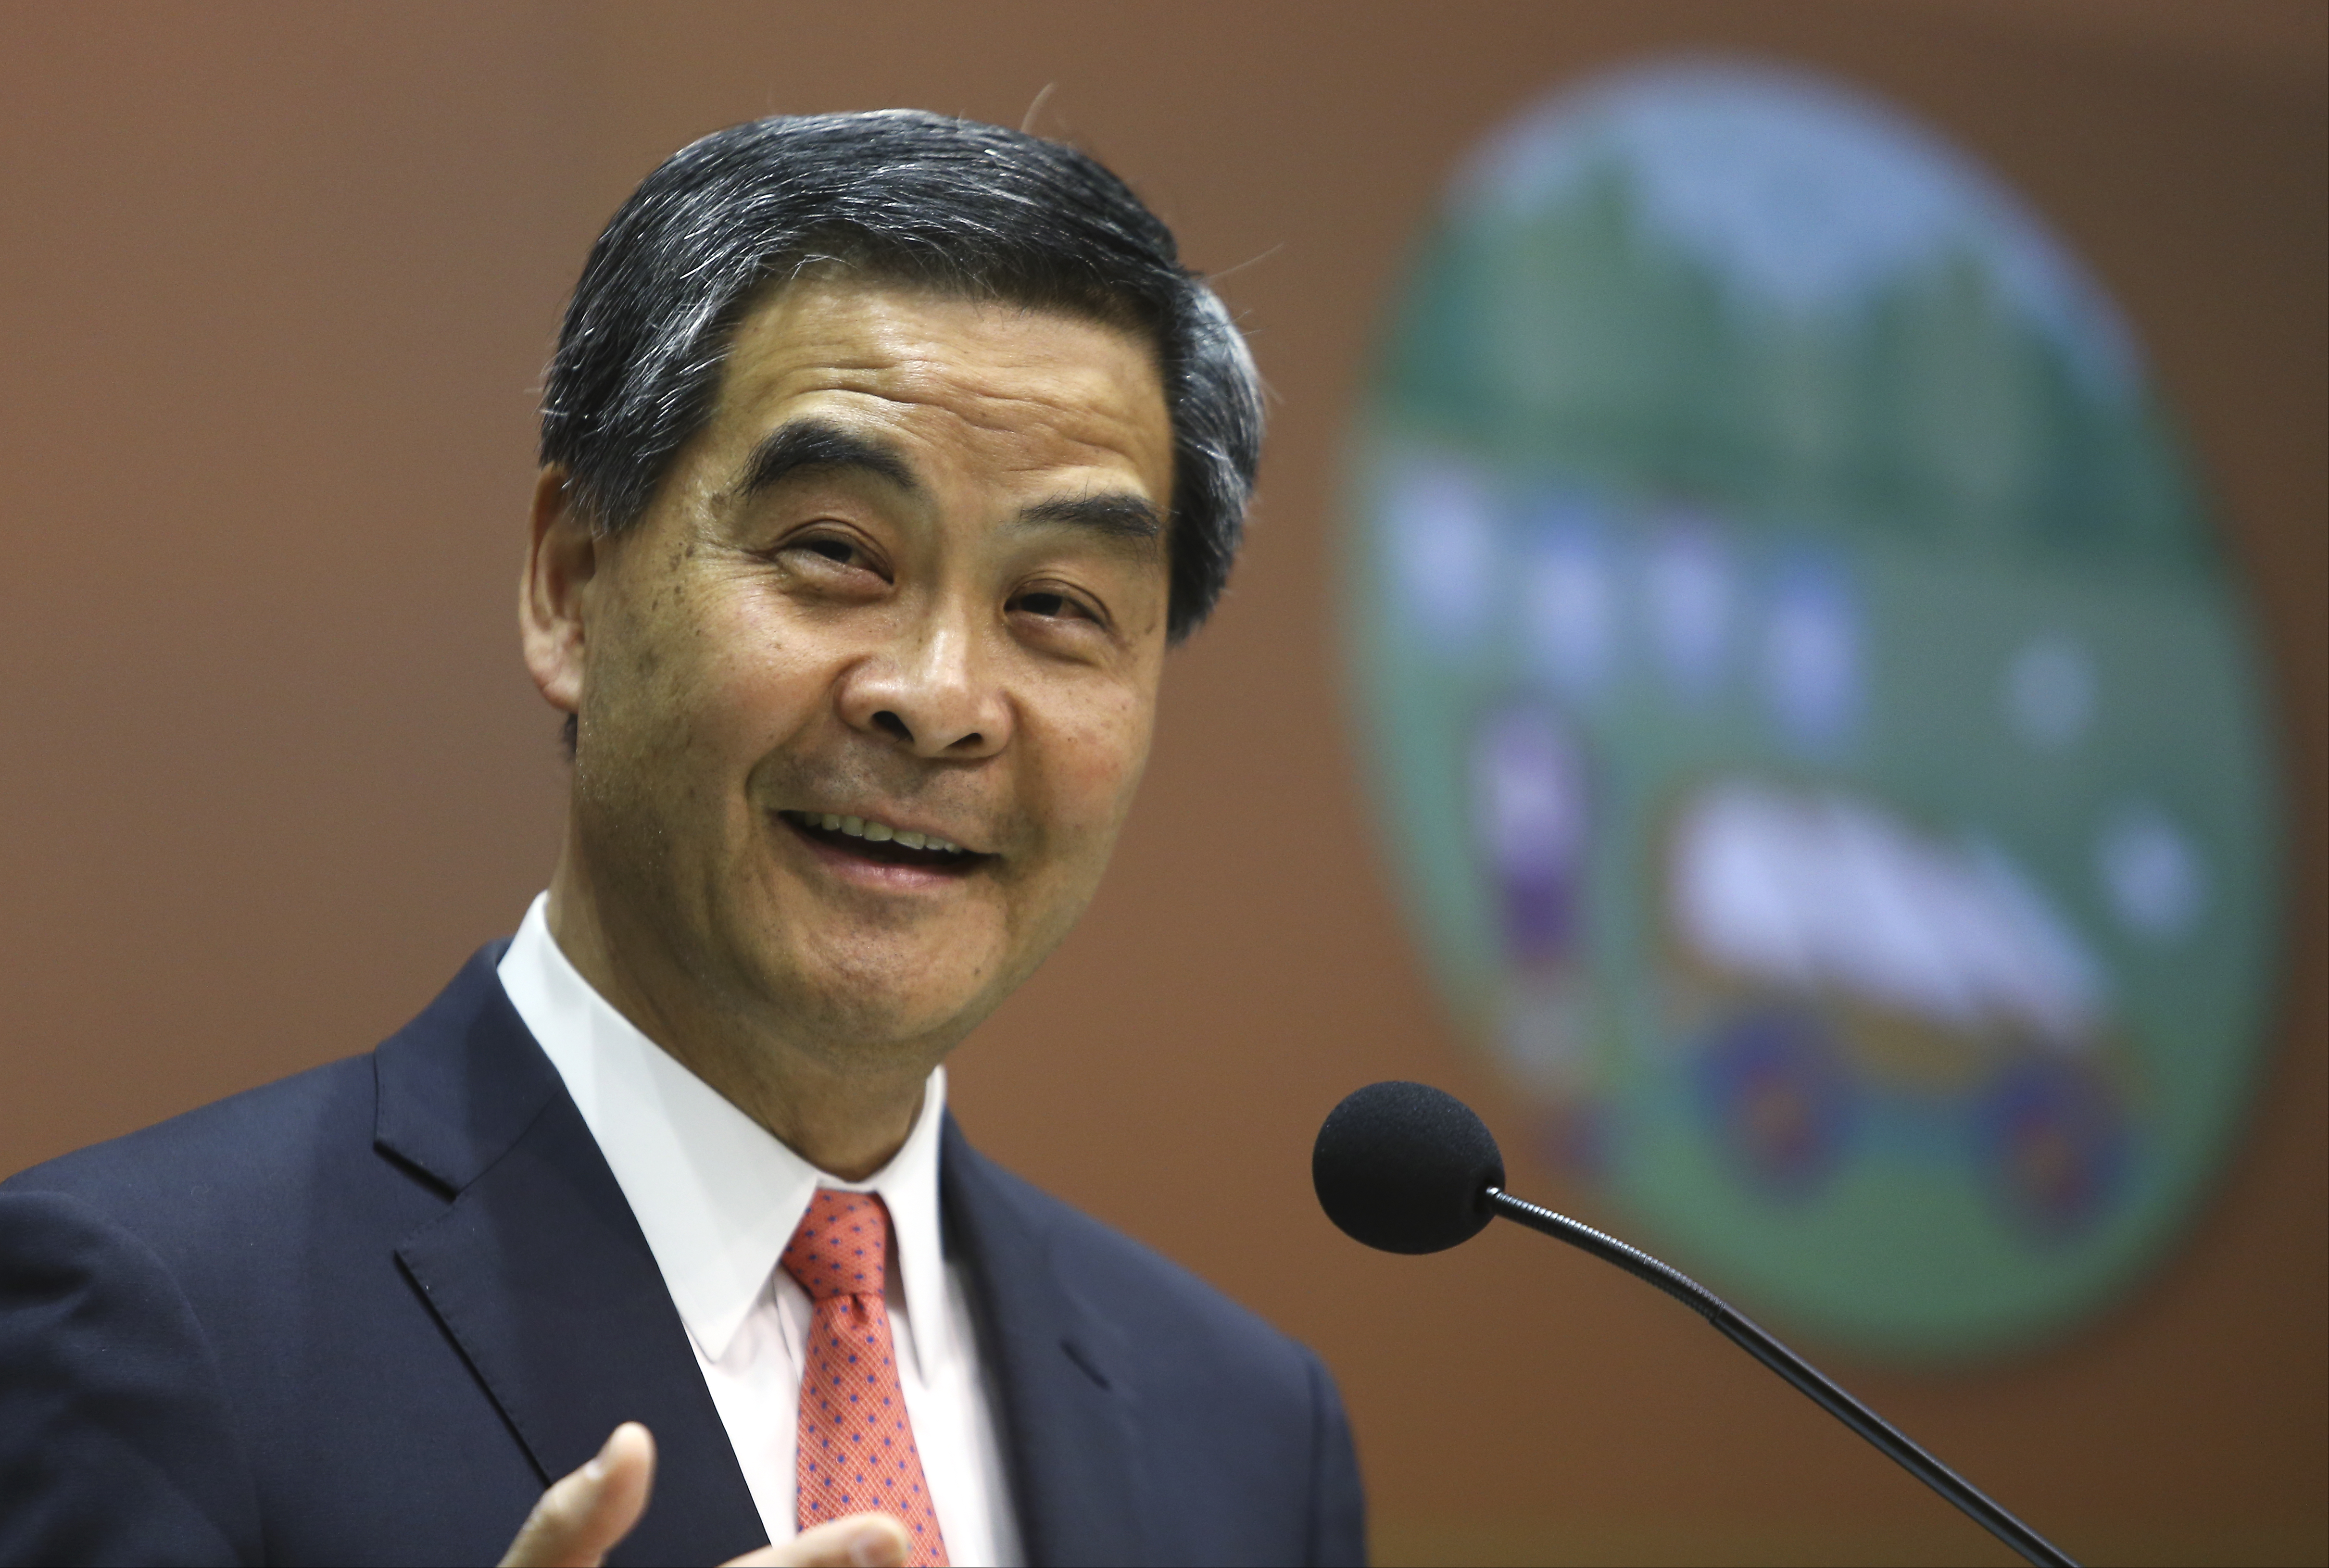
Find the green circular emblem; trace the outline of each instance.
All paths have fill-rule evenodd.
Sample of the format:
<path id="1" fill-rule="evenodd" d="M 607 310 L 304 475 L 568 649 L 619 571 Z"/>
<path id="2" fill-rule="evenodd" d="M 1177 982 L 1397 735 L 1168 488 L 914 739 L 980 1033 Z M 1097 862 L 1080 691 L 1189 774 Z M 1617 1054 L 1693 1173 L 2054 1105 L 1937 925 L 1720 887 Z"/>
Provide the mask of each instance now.
<path id="1" fill-rule="evenodd" d="M 1351 637 L 1382 823 L 1444 995 L 1533 1112 L 1542 1158 L 1598 1182 L 1650 1239 L 1762 1311 L 1864 1352 L 1931 1360 L 1994 1353 L 2063 1329 L 2134 1280 L 2190 1216 L 2238 1128 L 2255 1078 L 2277 944 L 2277 802 L 2249 616 L 2130 332 L 2094 281 L 2009 192 L 1924 130 L 1833 84 L 1767 69 L 1691 63 L 1630 70 L 1553 99 L 1489 140 L 1458 177 L 1397 302 L 1354 443 Z"/>

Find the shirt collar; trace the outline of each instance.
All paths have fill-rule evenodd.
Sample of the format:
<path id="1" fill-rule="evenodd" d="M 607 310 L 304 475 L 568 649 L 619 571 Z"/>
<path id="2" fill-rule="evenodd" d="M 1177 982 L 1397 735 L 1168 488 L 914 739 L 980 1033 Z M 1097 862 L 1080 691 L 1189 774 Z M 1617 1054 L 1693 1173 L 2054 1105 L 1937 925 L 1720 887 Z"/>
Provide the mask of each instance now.
<path id="1" fill-rule="evenodd" d="M 843 1181 L 807 1162 L 653 1042 L 601 996 L 569 962 L 547 927 L 547 894 L 537 896 L 498 968 L 499 977 L 516 1010 L 560 1074 L 628 1202 L 692 1338 L 709 1359 L 721 1360 L 820 1186 L 881 1195 L 894 1223 L 901 1290 L 919 1372 L 951 1328 L 943 1264 L 938 1193 L 938 1147 L 946 1084 L 943 1066 L 932 1069 L 914 1127 L 891 1162 L 865 1182 Z"/>

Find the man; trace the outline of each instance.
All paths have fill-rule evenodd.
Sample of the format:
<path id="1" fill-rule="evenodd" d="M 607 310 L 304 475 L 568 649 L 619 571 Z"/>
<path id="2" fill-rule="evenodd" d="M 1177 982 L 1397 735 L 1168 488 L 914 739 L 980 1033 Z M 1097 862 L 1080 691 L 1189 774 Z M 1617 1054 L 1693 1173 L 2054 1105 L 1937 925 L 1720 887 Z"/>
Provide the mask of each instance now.
<path id="1" fill-rule="evenodd" d="M 705 138 L 655 172 L 608 226 L 582 274 L 551 371 L 520 616 L 527 666 L 568 727 L 570 819 L 553 878 L 512 942 L 483 950 L 425 1012 L 379 1048 L 22 1174 L 0 1188 L 0 1557 L 8 1561 L 269 1562 L 715 1562 L 772 1542 L 752 1562 L 1340 1562 L 1363 1553 L 1357 1469 L 1337 1394 L 1316 1359 L 1169 1264 L 988 1164 L 945 1113 L 943 1058 L 1060 941 L 1091 896 L 1143 769 L 1165 652 L 1211 609 L 1233 556 L 1260 440 L 1258 383 L 1237 333 L 1155 218 L 1109 173 L 1072 150 L 991 127 L 900 113 L 763 120 Z"/>

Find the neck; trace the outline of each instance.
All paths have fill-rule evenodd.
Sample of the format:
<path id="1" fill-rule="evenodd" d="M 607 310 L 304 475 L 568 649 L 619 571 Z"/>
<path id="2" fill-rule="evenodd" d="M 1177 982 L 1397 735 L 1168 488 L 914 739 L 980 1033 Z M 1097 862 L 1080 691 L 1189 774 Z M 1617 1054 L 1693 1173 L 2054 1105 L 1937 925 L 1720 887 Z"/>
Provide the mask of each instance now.
<path id="1" fill-rule="evenodd" d="M 566 958 L 599 994 L 657 1046 L 813 1166 L 843 1180 L 865 1180 L 889 1163 L 914 1128 L 932 1063 L 918 1052 L 838 1053 L 799 1038 L 786 1019 L 757 1008 L 728 1004 L 636 923 L 623 920 L 615 902 L 600 896 L 570 855 L 562 856 L 552 879 L 547 913 L 550 931 Z"/>

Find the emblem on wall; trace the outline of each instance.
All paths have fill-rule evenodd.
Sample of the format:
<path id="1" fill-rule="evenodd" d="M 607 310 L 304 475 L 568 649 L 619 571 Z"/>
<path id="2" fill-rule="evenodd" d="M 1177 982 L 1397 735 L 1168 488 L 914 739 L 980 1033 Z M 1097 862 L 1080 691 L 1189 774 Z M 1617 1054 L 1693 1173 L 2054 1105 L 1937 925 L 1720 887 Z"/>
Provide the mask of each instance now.
<path id="1" fill-rule="evenodd" d="M 1554 97 L 1488 140 L 1458 175 L 1394 305 L 1353 445 L 1348 627 L 1380 819 L 1442 991 L 1533 1118 L 1539 1157 L 1598 1186 L 1645 1236 L 1760 1310 L 1872 1355 L 1957 1361 L 2058 1334 L 2139 1276 L 2191 1216 L 2239 1130 L 2257 1070 L 2277 953 L 2277 797 L 2249 616 L 2131 333 L 2093 279 L 2000 183 L 1903 117 L 1827 81 L 1761 67 L 1684 62 L 1629 70 Z"/>

